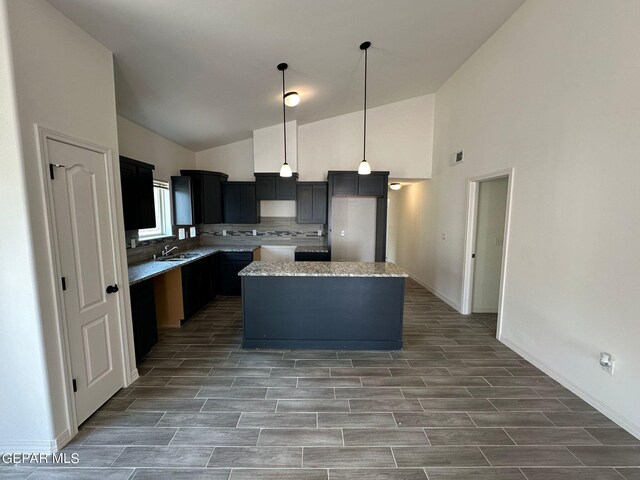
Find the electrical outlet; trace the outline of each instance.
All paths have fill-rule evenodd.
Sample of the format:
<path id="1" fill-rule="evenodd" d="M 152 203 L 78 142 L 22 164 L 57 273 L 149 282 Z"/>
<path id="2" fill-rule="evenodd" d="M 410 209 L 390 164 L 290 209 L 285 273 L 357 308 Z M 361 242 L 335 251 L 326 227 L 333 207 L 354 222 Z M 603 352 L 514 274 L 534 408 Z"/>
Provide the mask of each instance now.
<path id="1" fill-rule="evenodd" d="M 614 373 L 615 361 L 611 354 L 604 352 L 600 352 L 600 366 L 611 375 L 615 374 Z"/>
<path id="2" fill-rule="evenodd" d="M 227 236 L 227 230 L 223 230 L 222 233 L 223 236 Z"/>
<path id="3" fill-rule="evenodd" d="M 186 238 L 186 233 L 184 228 L 179 228 L 178 231 L 178 237 L 181 241 L 182 240 Z"/>
<path id="4" fill-rule="evenodd" d="M 135 238 L 131 238 L 130 244 L 132 249 L 135 248 L 136 248 L 136 240 Z"/>
<path id="5" fill-rule="evenodd" d="M 197 227 L 193 226 L 191 227 L 190 228 L 190 236 L 191 238 L 195 238 L 197 234 L 196 233 L 196 228 Z"/>
<path id="6" fill-rule="evenodd" d="M 257 230 L 254 229 L 253 232 L 253 236 L 257 236 Z"/>

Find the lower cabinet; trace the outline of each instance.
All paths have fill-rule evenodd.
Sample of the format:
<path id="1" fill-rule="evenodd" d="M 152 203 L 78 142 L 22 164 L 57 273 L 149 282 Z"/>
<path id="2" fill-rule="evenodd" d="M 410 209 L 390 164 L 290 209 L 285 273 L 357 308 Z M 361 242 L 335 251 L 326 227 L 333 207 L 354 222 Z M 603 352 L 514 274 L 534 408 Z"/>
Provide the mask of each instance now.
<path id="1" fill-rule="evenodd" d="M 219 255 L 219 274 L 218 279 L 217 292 L 223 295 L 241 295 L 241 280 L 238 274 L 241 270 L 250 264 L 253 260 L 253 252 L 222 252 L 217 255 Z"/>
<path id="2" fill-rule="evenodd" d="M 189 319 L 215 297 L 215 291 L 216 257 L 218 255 L 213 255 L 186 265 L 182 266 L 182 290 L 184 317 L 185 321 Z"/>
<path id="3" fill-rule="evenodd" d="M 295 252 L 295 261 L 330 261 L 330 252 Z"/>
<path id="4" fill-rule="evenodd" d="M 136 361 L 140 361 L 151 349 L 158 339 L 157 331 L 156 318 L 155 300 L 153 280 L 148 280 L 132 285 L 130 289 L 133 330 Z"/>

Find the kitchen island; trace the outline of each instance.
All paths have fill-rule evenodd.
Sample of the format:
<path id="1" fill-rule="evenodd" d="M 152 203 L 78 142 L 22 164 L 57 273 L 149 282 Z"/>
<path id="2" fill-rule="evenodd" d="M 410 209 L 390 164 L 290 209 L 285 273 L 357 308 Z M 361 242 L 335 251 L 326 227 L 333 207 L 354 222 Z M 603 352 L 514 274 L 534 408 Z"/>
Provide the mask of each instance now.
<path id="1" fill-rule="evenodd" d="M 397 350 L 402 348 L 402 329 L 405 279 L 408 275 L 391 262 L 254 262 L 239 272 L 242 280 L 243 324 L 243 348 Z"/>

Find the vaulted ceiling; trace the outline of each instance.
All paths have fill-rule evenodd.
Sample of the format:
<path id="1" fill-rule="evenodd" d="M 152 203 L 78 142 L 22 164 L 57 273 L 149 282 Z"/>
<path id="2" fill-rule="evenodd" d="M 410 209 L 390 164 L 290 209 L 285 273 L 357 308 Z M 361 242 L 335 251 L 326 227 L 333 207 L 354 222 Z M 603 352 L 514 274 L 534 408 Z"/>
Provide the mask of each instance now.
<path id="1" fill-rule="evenodd" d="M 195 151 L 251 137 L 252 130 L 278 123 L 281 119 L 280 99 L 281 77 L 275 65 L 287 61 L 287 90 L 297 90 L 302 96 L 301 105 L 287 112 L 291 118 L 304 123 L 362 109 L 363 57 L 358 45 L 367 39 L 373 43 L 369 53 L 369 105 L 375 106 L 434 92 L 476 51 L 525 0 L 79 0 L 48 0 L 56 7 L 114 53 L 117 107 L 119 114 Z"/>

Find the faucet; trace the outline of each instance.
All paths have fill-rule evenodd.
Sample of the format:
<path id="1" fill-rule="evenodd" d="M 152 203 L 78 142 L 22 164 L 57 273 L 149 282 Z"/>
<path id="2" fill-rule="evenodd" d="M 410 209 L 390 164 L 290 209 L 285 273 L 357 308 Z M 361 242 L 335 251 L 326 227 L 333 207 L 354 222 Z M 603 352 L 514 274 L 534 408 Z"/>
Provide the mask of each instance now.
<path id="1" fill-rule="evenodd" d="M 167 256 L 173 251 L 178 249 L 178 247 L 176 246 L 169 248 L 171 246 L 167 245 L 166 245 L 162 251 L 161 256 Z"/>

